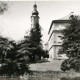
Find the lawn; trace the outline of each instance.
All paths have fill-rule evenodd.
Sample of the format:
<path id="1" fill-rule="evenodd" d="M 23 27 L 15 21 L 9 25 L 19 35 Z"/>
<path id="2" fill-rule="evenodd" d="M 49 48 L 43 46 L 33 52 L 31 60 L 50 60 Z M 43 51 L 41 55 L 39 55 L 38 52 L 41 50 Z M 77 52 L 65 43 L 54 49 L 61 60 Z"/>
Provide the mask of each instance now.
<path id="1" fill-rule="evenodd" d="M 30 64 L 29 68 L 30 66 L 30 70 L 35 71 L 61 71 L 60 68 L 61 64 L 63 60 L 55 60 L 48 62 L 36 63 Z"/>
<path id="2" fill-rule="evenodd" d="M 80 80 L 80 73 L 77 73 L 73 71 L 74 72 L 70 71 L 65 72 L 59 71 L 32 71 L 29 75 L 29 80 L 53 80 L 58 79 L 58 80 L 62 79 L 60 80 L 69 79 L 69 80 L 72 79 L 76 79 Z"/>
<path id="3" fill-rule="evenodd" d="M 72 71 L 74 70 L 64 72 L 60 70 L 60 65 L 61 67 L 62 60 L 53 60 L 55 61 L 47 62 L 42 62 L 30 64 L 30 72 L 26 77 L 28 78 L 22 79 L 16 79 L 18 78 L 12 79 L 0 79 L 1 80 L 80 80 L 80 73 L 78 72 Z"/>
<path id="4" fill-rule="evenodd" d="M 78 73 L 72 70 L 71 71 L 67 71 L 65 72 L 61 71 L 60 67 L 63 60 L 54 60 L 50 62 L 36 63 L 30 64 L 30 69 L 31 71 L 29 75 L 29 80 L 66 80 L 64 79 L 68 80 L 66 79 L 71 80 L 77 79 L 80 80 L 80 73 Z"/>

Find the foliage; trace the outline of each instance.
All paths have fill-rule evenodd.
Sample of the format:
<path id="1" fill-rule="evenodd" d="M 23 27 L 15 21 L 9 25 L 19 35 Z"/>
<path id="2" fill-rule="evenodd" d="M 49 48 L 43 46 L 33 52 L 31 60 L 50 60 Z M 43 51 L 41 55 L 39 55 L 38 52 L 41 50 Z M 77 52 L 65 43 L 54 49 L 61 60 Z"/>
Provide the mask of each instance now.
<path id="1" fill-rule="evenodd" d="M 9 43 L 8 39 L 1 36 L 0 37 L 0 58 L 2 59 L 1 62 L 5 60 L 2 60 L 5 58 L 2 58 L 6 55 L 8 50 L 10 50 L 11 46 L 12 47 Z"/>
<path id="2" fill-rule="evenodd" d="M 62 47 L 59 52 L 61 54 L 65 53 L 68 57 L 69 59 L 64 61 L 62 64 L 61 68 L 63 69 L 63 67 L 65 67 L 64 71 L 67 67 L 67 69 L 71 69 L 71 67 L 69 66 L 73 65 L 71 64 L 76 62 L 72 62 L 74 61 L 71 59 L 73 59 L 78 62 L 79 62 L 80 54 L 80 18 L 79 20 L 80 17 L 78 16 L 76 16 L 72 15 L 71 17 L 70 15 L 70 19 L 69 22 L 70 20 L 70 25 L 66 26 L 66 28 L 62 30 L 63 37 L 62 38 L 63 40 Z M 75 68 L 79 65 L 77 64 L 73 66 L 75 66 Z M 70 62 L 71 62 L 71 63 L 70 64 Z"/>
<path id="3" fill-rule="evenodd" d="M 0 1 L 0 14 L 3 14 L 8 8 L 8 4 L 5 2 Z"/>
<path id="4" fill-rule="evenodd" d="M 29 36 L 25 36 L 24 40 L 20 41 L 18 44 L 18 52 L 26 55 L 27 57 L 27 62 L 30 63 L 32 54 L 32 52 L 31 54 L 32 48 L 28 47 L 30 46 Z"/>
<path id="5" fill-rule="evenodd" d="M 63 71 L 70 70 L 70 66 L 68 58 L 66 61 L 65 59 L 61 65 L 61 70 Z"/>
<path id="6" fill-rule="evenodd" d="M 45 55 L 45 50 L 43 49 L 42 42 L 41 37 L 42 39 L 41 29 L 40 25 L 37 23 L 36 22 L 35 27 L 31 28 L 30 33 L 30 46 L 29 47 L 33 49 L 31 50 L 32 56 L 32 61 L 35 61 L 37 55 L 37 59 L 41 59 L 41 55 L 42 57 L 44 53 Z"/>
<path id="7" fill-rule="evenodd" d="M 16 43 L 14 41 L 10 41 L 6 38 L 1 37 L 0 40 L 0 46 L 1 44 L 0 49 L 1 53 L 2 52 L 0 56 L 1 56 L 1 63 L 0 70 L 0 74 L 14 75 L 21 75 L 22 73 L 22 75 L 26 72 L 28 72 L 28 67 L 29 69 L 27 60 L 26 55 L 27 54 L 18 51 L 18 47 Z"/>
<path id="8" fill-rule="evenodd" d="M 30 47 L 36 47 L 41 45 L 41 36 L 42 38 L 41 32 L 41 28 L 37 22 L 35 25 L 35 27 L 31 28 L 30 33 Z"/>
<path id="9" fill-rule="evenodd" d="M 41 55 L 42 57 L 45 52 L 42 47 L 41 39 L 42 35 L 41 33 L 41 29 L 38 23 L 36 23 L 34 28 L 31 29 L 30 34 L 29 36 L 25 36 L 24 40 L 20 41 L 18 44 L 14 41 L 11 41 L 7 38 L 3 38 L 5 37 L 0 36 L 0 60 L 1 58 L 0 63 L 1 63 L 0 70 L 0 74 L 1 74 L 16 75 L 14 74 L 20 75 L 28 72 L 29 71 L 29 67 L 28 65 L 30 61 L 34 61 L 39 58 L 40 59 L 41 59 Z M 7 3 L 1 2 L 0 3 L 0 14 L 1 14 L 5 13 L 3 12 L 6 11 L 8 7 Z"/>
<path id="10" fill-rule="evenodd" d="M 76 71 L 80 71 L 80 59 L 75 58 L 71 58 L 71 59 L 64 60 L 62 64 L 61 65 L 61 70 L 64 71 L 72 69 Z"/>
<path id="11" fill-rule="evenodd" d="M 43 58 L 49 58 L 48 50 L 45 50 L 45 53 L 43 54 Z"/>
<path id="12" fill-rule="evenodd" d="M 18 45 L 18 47 L 20 51 L 18 51 L 23 53 L 24 52 L 27 56 L 28 54 L 28 56 L 29 62 L 28 60 L 29 64 L 31 62 L 35 62 L 37 60 L 41 59 L 41 55 L 42 57 L 45 53 L 45 50 L 43 48 L 41 40 L 42 42 L 41 38 L 42 36 L 41 32 L 41 28 L 37 22 L 35 25 L 35 27 L 31 28 L 30 33 L 29 35 L 24 36 L 24 40 L 21 41 Z"/>
<path id="13" fill-rule="evenodd" d="M 15 75 L 22 75 L 28 72 L 29 71 L 29 67 L 28 65 L 29 63 L 42 58 L 40 57 L 44 55 L 42 54 L 45 54 L 45 51 L 42 46 L 41 39 L 42 35 L 41 34 L 41 29 L 39 25 L 40 24 L 35 24 L 35 27 L 31 29 L 30 34 L 29 36 L 25 36 L 23 41 L 22 39 L 17 45 L 16 42 L 11 40 L 11 42 L 9 39 L 2 37 L 0 37 L 0 57 L 1 59 L 0 64 L 1 62 L 0 70 L 0 74 Z"/>
<path id="14" fill-rule="evenodd" d="M 42 46 L 41 40 L 42 42 L 41 37 L 42 37 L 41 33 L 41 29 L 39 25 L 40 24 L 35 24 L 35 26 L 36 27 L 32 28 L 31 27 L 30 34 L 23 37 L 25 38 L 21 41 L 20 42 L 19 44 L 18 42 L 18 52 L 26 54 L 28 58 L 28 63 L 32 62 L 36 62 L 34 61 L 41 59 L 41 56 L 44 56 L 42 55 L 46 53 Z"/>
<path id="15" fill-rule="evenodd" d="M 71 57 L 75 56 L 75 52 L 77 51 L 78 52 L 79 49 L 79 42 L 80 42 L 80 21 L 78 16 L 70 16 L 70 25 L 68 25 L 65 29 L 62 30 L 62 34 L 63 34 L 62 40 L 63 39 L 62 48 L 61 48 L 60 53 L 63 54 L 64 53 L 67 54 L 68 57 L 70 56 Z M 74 52 L 74 53 L 73 53 Z M 72 53 L 72 54 L 71 53 Z M 74 54 L 74 55 L 73 55 Z"/>

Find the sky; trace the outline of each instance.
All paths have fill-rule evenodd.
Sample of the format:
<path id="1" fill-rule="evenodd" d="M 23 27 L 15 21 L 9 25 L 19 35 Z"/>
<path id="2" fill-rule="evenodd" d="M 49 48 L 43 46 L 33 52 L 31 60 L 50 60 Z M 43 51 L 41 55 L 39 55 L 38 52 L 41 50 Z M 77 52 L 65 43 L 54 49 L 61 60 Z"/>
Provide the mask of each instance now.
<path id="1" fill-rule="evenodd" d="M 6 35 L 5 36 L 17 41 L 23 39 L 24 35 L 25 35 L 27 34 L 25 33 L 31 29 L 31 17 L 33 9 L 33 6 L 35 2 L 35 0 L 29 1 L 25 0 L 27 1 L 11 1 L 7 0 L 9 1 L 3 1 L 7 3 L 8 3 L 8 10 L 5 11 L 3 15 L 2 13 L 0 16 L 0 32 L 2 35 Z M 61 18 L 69 14 L 71 13 L 69 12 L 74 12 L 74 13 L 79 15 L 80 13 L 80 2 L 79 0 L 77 1 L 71 1 L 67 0 L 63 1 L 63 0 L 62 1 L 60 0 L 54 1 L 56 0 L 51 1 L 53 0 L 43 0 L 45 1 L 40 0 L 36 0 L 37 8 L 37 9 L 39 13 L 39 18 L 40 16 L 39 22 L 42 29 L 41 28 L 43 36 L 42 39 L 45 44 L 48 40 L 48 33 L 52 20 L 60 19 Z"/>

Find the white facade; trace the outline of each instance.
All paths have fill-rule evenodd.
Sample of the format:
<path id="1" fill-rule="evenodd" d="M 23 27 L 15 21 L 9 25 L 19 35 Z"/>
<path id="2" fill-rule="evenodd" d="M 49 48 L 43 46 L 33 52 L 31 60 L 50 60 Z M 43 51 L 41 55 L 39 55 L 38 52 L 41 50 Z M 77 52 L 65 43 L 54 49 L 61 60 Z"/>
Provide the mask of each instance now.
<path id="1" fill-rule="evenodd" d="M 68 19 L 65 19 L 65 16 L 63 19 L 57 20 L 52 21 L 48 34 L 49 34 L 48 46 L 49 50 L 49 58 L 52 59 L 62 59 L 67 58 L 65 54 L 63 55 L 59 55 L 58 52 L 62 45 L 63 40 L 62 42 L 61 37 L 63 36 L 61 32 L 61 30 L 68 26 L 69 24 L 69 19 L 70 15 L 69 14 Z"/>

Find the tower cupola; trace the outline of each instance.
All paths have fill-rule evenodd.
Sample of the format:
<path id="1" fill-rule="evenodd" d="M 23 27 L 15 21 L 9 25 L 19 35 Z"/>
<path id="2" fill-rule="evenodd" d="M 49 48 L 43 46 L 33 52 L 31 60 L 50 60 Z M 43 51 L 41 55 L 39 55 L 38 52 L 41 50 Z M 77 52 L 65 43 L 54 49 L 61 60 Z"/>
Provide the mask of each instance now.
<path id="1" fill-rule="evenodd" d="M 37 7 L 36 2 L 33 6 L 35 11 L 37 10 Z"/>
<path id="2" fill-rule="evenodd" d="M 37 10 L 37 7 L 36 2 L 33 6 L 32 16 L 33 15 L 38 15 L 39 14 Z"/>

